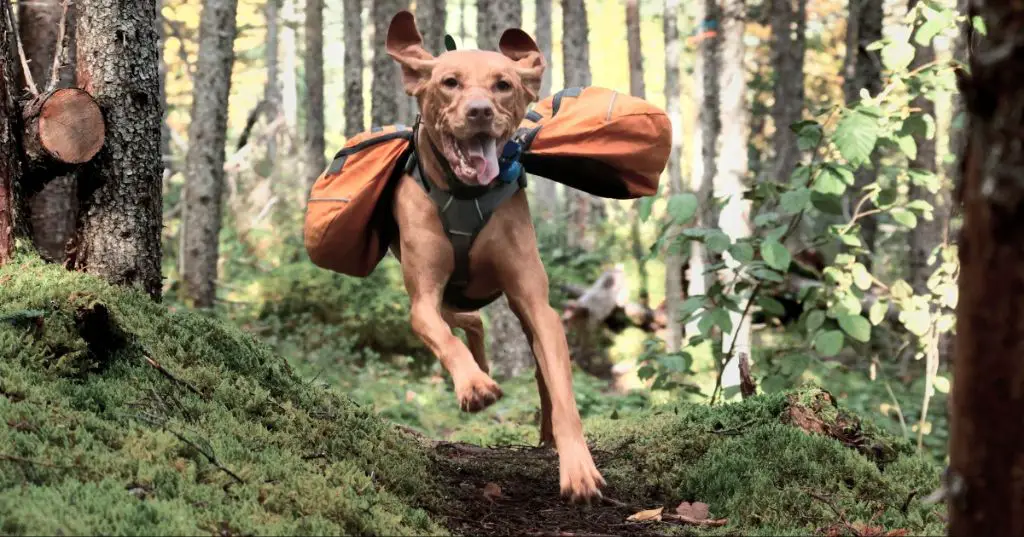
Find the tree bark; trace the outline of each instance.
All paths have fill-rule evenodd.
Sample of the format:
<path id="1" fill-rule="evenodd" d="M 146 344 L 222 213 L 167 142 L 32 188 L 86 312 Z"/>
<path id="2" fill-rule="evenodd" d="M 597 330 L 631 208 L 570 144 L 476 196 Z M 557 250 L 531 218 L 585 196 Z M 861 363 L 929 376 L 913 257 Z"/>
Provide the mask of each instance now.
<path id="1" fill-rule="evenodd" d="M 444 46 L 444 37 L 446 33 L 447 13 L 447 2 L 443 0 L 418 0 L 416 4 L 416 13 L 419 27 L 423 36 L 425 48 L 432 54 L 438 56 L 446 50 Z"/>
<path id="2" fill-rule="evenodd" d="M 681 43 L 678 27 L 679 0 L 665 0 L 663 19 L 665 42 L 665 83 L 666 111 L 672 123 L 672 146 L 667 169 L 668 175 L 668 192 L 669 196 L 683 193 L 681 165 L 682 133 L 680 98 L 680 69 Z M 666 345 L 669 352 L 679 351 L 684 335 L 684 328 L 677 318 L 685 291 L 683 284 L 684 259 L 678 239 L 681 227 L 674 224 L 669 230 L 665 266 L 665 302 L 668 315 L 668 327 L 666 339 Z M 636 59 L 631 57 L 631 68 L 636 68 L 635 63 Z M 636 36 L 637 48 L 639 48 L 639 35 Z"/>
<path id="3" fill-rule="evenodd" d="M 10 261 L 15 252 L 15 243 L 17 238 L 26 234 L 29 230 L 19 225 L 21 211 L 19 209 L 20 195 L 16 192 L 21 180 L 21 169 L 22 153 L 20 141 L 21 132 L 20 115 L 16 98 L 21 92 L 22 85 L 17 82 L 16 55 L 14 44 L 14 21 L 10 18 L 11 13 L 6 5 L 0 7 L 0 267 Z"/>
<path id="4" fill-rule="evenodd" d="M 751 234 L 750 216 L 751 202 L 743 198 L 748 167 L 748 159 L 736 157 L 746 155 L 749 132 L 749 111 L 746 96 L 746 72 L 744 63 L 745 47 L 743 42 L 744 24 L 744 0 L 723 0 L 722 5 L 721 31 L 722 35 L 719 82 L 721 137 L 721 146 L 714 185 L 715 197 L 728 199 L 719 216 L 718 225 L 734 242 Z M 740 381 L 737 356 L 750 353 L 750 336 L 749 317 L 730 311 L 733 328 L 729 334 L 723 334 L 723 353 L 731 353 L 722 373 L 722 387 L 726 390 L 739 387 Z M 728 285 L 737 277 L 738 264 L 727 253 L 723 255 L 729 268 L 723 272 L 722 282 Z M 749 294 L 745 292 L 736 295 L 740 311 L 745 310 L 745 303 Z"/>
<path id="5" fill-rule="evenodd" d="M 282 60 L 280 72 L 281 82 L 280 88 L 281 93 L 280 108 L 287 126 L 287 139 L 294 140 L 297 134 L 298 114 L 298 60 L 295 0 L 283 0 L 281 16 L 283 24 L 280 30 L 279 43 Z"/>
<path id="6" fill-rule="evenodd" d="M 873 51 L 867 50 L 868 45 L 882 38 L 883 0 L 850 0 L 847 33 L 847 50 L 844 62 L 844 93 L 847 103 L 858 102 L 861 89 L 865 89 L 872 95 L 876 95 L 881 89 L 881 60 L 877 50 Z M 851 206 L 856 203 L 855 197 L 861 194 L 864 187 L 877 181 L 879 157 L 877 147 L 871 158 L 871 163 L 856 170 L 854 188 L 850 190 L 849 199 Z M 865 249 L 873 252 L 877 233 L 877 221 L 873 215 L 860 218 L 861 234 Z M 867 257 L 861 260 L 870 271 L 871 259 Z"/>
<path id="7" fill-rule="evenodd" d="M 702 22 L 697 31 L 699 38 L 699 53 L 695 59 L 694 72 L 694 100 L 698 105 L 698 115 L 692 140 L 695 154 L 691 160 L 690 190 L 696 193 L 699 203 L 694 222 L 694 227 L 707 227 L 714 221 L 712 195 L 714 179 L 717 174 L 716 156 L 721 125 L 719 115 L 719 90 L 718 86 L 720 33 L 705 33 L 704 28 L 712 24 L 717 29 L 720 17 L 718 3 L 714 0 L 704 0 L 696 4 L 697 20 Z M 710 277 L 705 273 L 708 262 L 705 249 L 701 243 L 691 242 L 687 296 L 706 295 Z M 697 336 L 698 332 L 695 320 L 686 326 L 687 337 Z"/>
<path id="8" fill-rule="evenodd" d="M 74 231 L 77 207 L 76 200 L 76 182 L 74 172 L 68 171 L 46 182 L 41 190 L 29 198 L 34 243 L 42 257 L 52 261 L 63 261 L 67 242 Z M 29 64 L 30 74 L 42 91 L 48 84 L 57 47 L 57 40 L 63 12 L 62 2 L 58 0 L 40 0 L 19 3 L 19 32 Z M 75 4 L 68 5 L 67 19 L 65 25 L 66 61 L 59 66 L 57 88 L 69 88 L 75 85 L 74 61 Z"/>
<path id="9" fill-rule="evenodd" d="M 385 45 L 388 27 L 393 16 L 407 5 L 403 0 L 374 0 L 372 4 L 372 15 L 374 28 L 372 69 L 373 75 L 371 114 L 373 126 L 387 126 L 398 122 L 399 114 L 399 106 L 398 99 L 402 86 L 397 63 L 385 53 Z"/>
<path id="10" fill-rule="evenodd" d="M 775 131 L 772 141 L 774 148 L 774 181 L 787 184 L 800 159 L 800 155 L 795 132 L 789 127 L 802 119 L 804 100 L 804 62 L 806 43 L 806 0 L 772 0 L 773 63 L 775 67 L 774 102 L 771 113 Z"/>
<path id="11" fill-rule="evenodd" d="M 194 83 L 188 154 L 186 161 L 186 180 L 188 185 L 186 199 L 188 210 L 184 238 L 185 244 L 184 277 L 186 297 L 196 307 L 211 307 L 215 302 L 223 185 L 228 103 L 234 54 L 233 48 L 236 31 L 237 0 L 205 0 L 200 20 L 198 63 Z"/>
<path id="12" fill-rule="evenodd" d="M 552 78 L 552 0 L 536 0 L 536 26 L 535 37 L 538 47 L 544 55 L 547 67 L 543 74 L 540 95 L 541 99 L 551 94 Z M 545 221 L 554 222 L 559 212 L 558 191 L 556 183 L 549 179 L 537 176 L 530 176 L 534 187 L 539 216 Z"/>
<path id="13" fill-rule="evenodd" d="M 269 112 L 267 113 L 268 121 L 272 122 L 281 112 L 281 93 L 279 64 L 280 42 L 279 36 L 280 32 L 280 0 L 267 0 L 264 13 L 267 29 L 267 40 L 265 52 L 265 58 L 267 74 L 264 96 Z M 270 136 L 268 140 L 266 152 L 269 165 L 272 169 L 277 158 L 277 136 Z"/>
<path id="14" fill-rule="evenodd" d="M 77 51 L 76 78 L 79 86 L 93 96 L 104 112 L 106 135 L 103 148 L 78 174 L 78 194 L 80 206 L 76 232 L 68 261 L 77 270 L 100 276 L 117 285 L 139 286 L 158 301 L 161 295 L 161 248 L 162 208 L 160 146 L 161 120 L 155 2 L 151 0 L 78 0 L 76 46 Z"/>
<path id="15" fill-rule="evenodd" d="M 362 46 L 362 0 L 344 0 L 344 69 L 345 91 L 344 99 L 345 105 L 345 134 L 347 138 L 364 131 L 364 121 L 363 74 L 364 64 Z"/>
<path id="16" fill-rule="evenodd" d="M 1018 76 L 1024 67 L 1024 45 L 1019 28 L 1024 27 L 1024 7 L 1020 3 L 969 1 L 968 15 L 981 17 L 988 29 L 971 50 L 970 75 L 961 73 L 961 89 L 968 112 L 967 145 L 959 192 L 964 216 L 959 252 L 961 265 L 951 411 L 949 523 L 949 535 L 956 537 L 972 535 L 1024 535 L 1024 487 L 1020 486 L 1024 469 L 1024 432 L 1019 425 L 1024 409 L 1024 337 L 1024 173 L 1024 156 L 1019 133 L 1024 131 L 1024 89 Z"/>
<path id="17" fill-rule="evenodd" d="M 522 26 L 522 0 L 477 0 L 477 49 L 498 51 L 498 41 L 503 31 L 508 28 Z"/>
<path id="18" fill-rule="evenodd" d="M 306 0 L 305 39 L 305 61 L 304 70 L 306 86 L 306 132 L 305 141 L 307 173 L 306 175 L 309 188 L 326 166 L 325 147 L 324 90 L 323 23 L 323 14 L 324 4 L 323 0 Z"/>

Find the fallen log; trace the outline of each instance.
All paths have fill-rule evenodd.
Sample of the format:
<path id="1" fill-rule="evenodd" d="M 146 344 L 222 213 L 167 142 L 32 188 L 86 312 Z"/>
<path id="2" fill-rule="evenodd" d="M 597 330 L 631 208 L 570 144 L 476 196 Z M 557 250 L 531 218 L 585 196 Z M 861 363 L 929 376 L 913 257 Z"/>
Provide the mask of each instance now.
<path id="1" fill-rule="evenodd" d="M 63 88 L 39 95 L 24 103 L 22 109 L 22 115 L 24 128 L 22 144 L 26 160 L 26 188 L 36 191 L 40 190 L 49 180 L 91 160 L 102 148 L 105 137 L 105 123 L 101 109 L 91 95 L 79 88 Z"/>
<path id="2" fill-rule="evenodd" d="M 623 266 L 619 264 L 604 273 L 588 287 L 565 283 L 560 285 L 563 291 L 572 298 L 564 305 L 562 317 L 564 322 L 570 323 L 582 320 L 591 328 L 602 324 L 611 331 L 619 333 L 631 326 L 652 333 L 662 329 L 666 326 L 664 307 L 654 311 L 647 305 L 628 301 L 629 290 Z"/>

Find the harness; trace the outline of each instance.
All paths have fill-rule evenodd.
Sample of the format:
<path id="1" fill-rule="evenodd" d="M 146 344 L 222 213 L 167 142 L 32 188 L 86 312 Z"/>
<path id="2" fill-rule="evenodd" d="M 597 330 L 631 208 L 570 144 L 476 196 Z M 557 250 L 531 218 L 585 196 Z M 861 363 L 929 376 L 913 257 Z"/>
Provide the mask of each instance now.
<path id="1" fill-rule="evenodd" d="M 502 296 L 500 291 L 488 297 L 475 299 L 466 296 L 465 292 L 470 280 L 469 254 L 475 240 L 499 206 L 527 185 L 525 172 L 519 161 L 521 150 L 519 144 L 513 141 L 507 143 L 499 159 L 499 175 L 491 185 L 481 186 L 468 186 L 458 181 L 440 152 L 428 140 L 428 145 L 443 168 L 448 191 L 437 188 L 424 176 L 419 150 L 416 146 L 419 117 L 413 129 L 412 143 L 413 150 L 406 163 L 405 172 L 412 176 L 436 205 L 444 229 L 452 246 L 454 255 L 454 268 L 443 294 L 443 302 L 449 307 L 464 311 L 474 311 L 490 304 Z"/>

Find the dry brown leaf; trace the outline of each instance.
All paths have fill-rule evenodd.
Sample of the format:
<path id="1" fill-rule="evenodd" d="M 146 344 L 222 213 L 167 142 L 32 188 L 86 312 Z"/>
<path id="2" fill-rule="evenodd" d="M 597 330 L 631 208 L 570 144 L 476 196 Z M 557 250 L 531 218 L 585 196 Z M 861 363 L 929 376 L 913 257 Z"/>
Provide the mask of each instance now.
<path id="1" fill-rule="evenodd" d="M 719 527 L 724 526 L 728 523 L 728 519 L 696 519 L 683 515 L 666 513 L 663 516 L 665 520 L 675 521 L 691 525 L 711 527 Z"/>
<path id="2" fill-rule="evenodd" d="M 405 401 L 407 402 L 411 402 L 416 399 L 417 393 L 411 390 L 407 390 L 405 396 Z"/>
<path id="3" fill-rule="evenodd" d="M 676 514 L 688 517 L 697 520 L 707 520 L 710 516 L 709 505 L 702 502 L 696 502 L 692 503 L 686 502 L 681 502 L 675 509 Z"/>
<path id="4" fill-rule="evenodd" d="M 484 497 L 493 502 L 497 498 L 502 497 L 502 491 L 500 486 L 492 482 L 488 482 L 483 488 L 483 493 Z"/>
<path id="5" fill-rule="evenodd" d="M 637 522 L 646 521 L 660 521 L 662 518 L 663 507 L 652 509 L 644 510 L 631 515 L 627 518 L 627 521 L 633 521 Z"/>

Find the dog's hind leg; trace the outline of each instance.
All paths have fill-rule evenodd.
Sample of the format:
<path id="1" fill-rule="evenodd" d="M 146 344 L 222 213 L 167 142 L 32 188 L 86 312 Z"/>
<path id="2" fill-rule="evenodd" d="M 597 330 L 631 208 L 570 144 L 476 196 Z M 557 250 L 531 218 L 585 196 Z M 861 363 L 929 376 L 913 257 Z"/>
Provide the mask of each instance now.
<path id="1" fill-rule="evenodd" d="M 490 370 L 486 352 L 485 336 L 483 322 L 479 312 L 457 312 L 443 311 L 442 313 L 445 320 L 453 327 L 460 328 L 465 331 L 469 348 L 474 360 L 482 371 L 489 374 Z"/>

